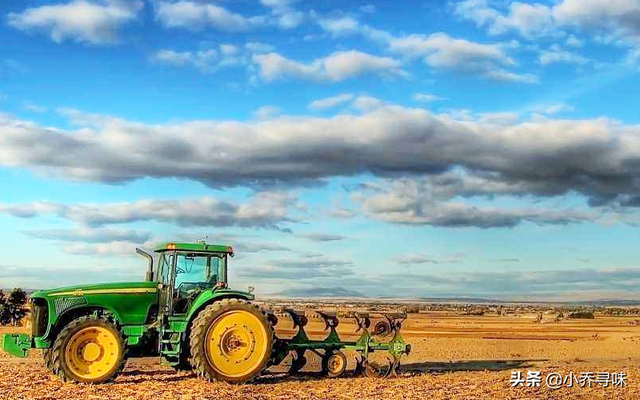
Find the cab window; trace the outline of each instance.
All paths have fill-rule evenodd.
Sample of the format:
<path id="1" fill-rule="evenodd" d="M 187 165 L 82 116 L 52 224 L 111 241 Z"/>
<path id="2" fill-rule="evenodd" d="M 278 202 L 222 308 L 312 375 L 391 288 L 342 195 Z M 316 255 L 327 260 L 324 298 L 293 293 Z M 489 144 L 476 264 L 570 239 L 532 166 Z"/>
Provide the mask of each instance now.
<path id="1" fill-rule="evenodd" d="M 218 256 L 209 254 L 204 255 L 196 253 L 180 253 L 177 255 L 176 268 L 175 288 L 190 289 L 193 287 L 212 286 L 218 282 L 220 269 L 223 259 Z"/>

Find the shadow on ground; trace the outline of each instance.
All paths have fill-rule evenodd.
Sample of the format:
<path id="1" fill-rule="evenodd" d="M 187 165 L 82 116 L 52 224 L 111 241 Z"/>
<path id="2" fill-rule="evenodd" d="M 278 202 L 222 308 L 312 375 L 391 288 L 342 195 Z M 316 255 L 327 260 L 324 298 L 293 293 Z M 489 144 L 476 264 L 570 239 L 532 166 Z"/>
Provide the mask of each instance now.
<path id="1" fill-rule="evenodd" d="M 548 361 L 546 358 L 519 360 L 469 360 L 446 362 L 425 362 L 402 364 L 400 368 L 400 374 L 420 374 L 425 373 L 436 374 L 448 372 L 479 371 L 501 371 L 513 369 L 522 369 L 534 366 L 538 362 Z M 194 378 L 196 374 L 185 372 L 177 373 L 169 369 L 163 370 L 128 369 L 122 372 L 122 377 L 115 382 L 129 384 L 150 379 L 149 378 L 164 382 L 174 382 Z M 300 372 L 294 376 L 283 373 L 271 371 L 253 382 L 257 384 L 271 384 L 289 381 L 303 381 L 327 379 L 321 372 Z M 353 371 L 346 371 L 344 377 L 355 376 Z"/>
<path id="2" fill-rule="evenodd" d="M 500 371 L 514 369 L 532 367 L 534 363 L 548 361 L 547 359 L 529 359 L 527 360 L 472 360 L 445 362 L 425 362 L 406 364 L 401 365 L 401 372 L 422 373 L 428 372 L 431 373 L 446 372 L 465 371 L 482 371 L 486 370 L 493 371 Z"/>

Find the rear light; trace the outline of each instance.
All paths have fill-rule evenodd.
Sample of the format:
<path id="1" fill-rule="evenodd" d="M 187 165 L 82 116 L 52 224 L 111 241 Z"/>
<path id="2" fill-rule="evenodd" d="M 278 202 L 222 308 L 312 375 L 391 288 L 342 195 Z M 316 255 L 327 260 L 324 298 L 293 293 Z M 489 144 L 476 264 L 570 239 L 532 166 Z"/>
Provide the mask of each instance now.
<path id="1" fill-rule="evenodd" d="M 226 288 L 227 286 L 228 285 L 224 282 L 217 282 L 216 285 L 216 287 L 222 288 Z"/>

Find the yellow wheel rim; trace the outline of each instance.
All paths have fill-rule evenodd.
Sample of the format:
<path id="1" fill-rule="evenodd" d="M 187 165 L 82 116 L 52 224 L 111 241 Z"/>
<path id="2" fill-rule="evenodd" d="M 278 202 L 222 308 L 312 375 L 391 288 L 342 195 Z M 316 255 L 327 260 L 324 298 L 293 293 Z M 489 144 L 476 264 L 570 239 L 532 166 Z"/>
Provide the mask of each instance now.
<path id="1" fill-rule="evenodd" d="M 336 354 L 332 355 L 331 355 L 327 361 L 327 368 L 330 373 L 335 374 L 339 374 L 344 370 L 345 366 L 345 359 L 342 357 Z"/>
<path id="2" fill-rule="evenodd" d="M 118 362 L 121 350 L 117 337 L 108 329 L 99 326 L 83 328 L 74 334 L 67 343 L 64 355 L 67 367 L 76 375 L 81 378 L 89 380 L 94 380 L 99 379 L 110 373 Z"/>
<path id="3" fill-rule="evenodd" d="M 250 312 L 242 310 L 234 310 L 221 315 L 212 323 L 207 332 L 205 345 L 208 360 L 212 368 L 220 374 L 230 378 L 244 376 L 254 372 L 263 362 L 267 354 L 267 343 L 269 338 L 267 330 L 260 319 Z"/>

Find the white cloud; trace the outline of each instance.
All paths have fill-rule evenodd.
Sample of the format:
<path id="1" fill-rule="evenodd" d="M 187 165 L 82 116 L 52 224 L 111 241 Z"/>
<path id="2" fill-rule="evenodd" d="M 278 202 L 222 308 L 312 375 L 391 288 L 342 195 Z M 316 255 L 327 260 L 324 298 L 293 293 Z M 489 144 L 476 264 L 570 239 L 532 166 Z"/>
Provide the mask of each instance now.
<path id="1" fill-rule="evenodd" d="M 428 263 L 433 264 L 442 264 L 461 263 L 464 259 L 465 253 L 457 253 L 445 258 L 437 258 L 429 256 L 423 253 L 411 253 L 409 254 L 405 254 L 394 257 L 391 260 L 399 264 L 406 265 L 424 264 Z"/>
<path id="2" fill-rule="evenodd" d="M 52 214 L 84 225 L 93 227 L 114 224 L 131 223 L 141 221 L 155 221 L 173 223 L 182 226 L 254 227 L 271 228 L 278 228 L 280 224 L 293 221 L 289 216 L 290 209 L 294 204 L 296 199 L 291 195 L 283 192 L 258 192 L 247 204 L 220 200 L 210 197 L 204 197 L 200 199 L 176 200 L 140 200 L 130 203 L 80 204 L 65 204 L 49 202 L 38 202 L 22 204 L 0 204 L 0 211 L 17 217 L 26 218 Z"/>
<path id="3" fill-rule="evenodd" d="M 399 264 L 407 265 L 422 264 L 428 263 L 435 264 L 439 264 L 434 259 L 424 254 L 420 253 L 415 253 L 413 254 L 406 254 L 402 255 L 392 258 L 392 262 L 393 261 Z"/>
<path id="4" fill-rule="evenodd" d="M 430 182 L 423 180 L 399 179 L 387 183 L 371 194 L 363 196 L 363 206 L 366 213 L 371 217 L 391 223 L 413 225 L 424 225 L 455 228 L 467 227 L 488 228 L 510 228 L 525 222 L 529 222 L 541 225 L 565 225 L 574 223 L 591 222 L 600 218 L 600 214 L 592 211 L 552 210 L 543 207 L 533 208 L 513 208 L 482 206 L 457 200 L 445 195 Z"/>
<path id="5" fill-rule="evenodd" d="M 239 50 L 237 46 L 228 44 L 221 44 L 220 47 L 220 52 L 224 55 L 229 56 L 233 56 L 238 54 L 240 50 Z"/>
<path id="6" fill-rule="evenodd" d="M 62 248 L 63 252 L 74 255 L 107 256 L 115 256 L 138 257 L 135 248 L 141 246 L 149 248 L 153 246 L 152 242 L 135 243 L 128 241 L 111 241 L 113 242 L 101 243 L 73 243 L 65 245 Z"/>
<path id="7" fill-rule="evenodd" d="M 542 4 L 535 4 L 516 2 L 511 2 L 507 10 L 503 13 L 489 6 L 487 0 L 466 0 L 457 4 L 454 11 L 463 18 L 474 21 L 479 27 L 487 26 L 490 34 L 495 35 L 503 34 L 514 30 L 524 37 L 529 38 L 540 36 L 557 34 L 553 24 L 552 12 L 550 8 Z"/>
<path id="8" fill-rule="evenodd" d="M 285 8 L 291 6 L 299 1 L 297 0 L 260 0 L 261 4 L 267 7 L 276 8 Z"/>
<path id="9" fill-rule="evenodd" d="M 48 108 L 36 104 L 32 102 L 27 101 L 23 101 L 22 104 L 23 109 L 24 109 L 31 112 L 38 113 L 44 113 L 48 111 Z"/>
<path id="10" fill-rule="evenodd" d="M 217 5 L 182 0 L 175 2 L 160 1 L 155 7 L 156 19 L 162 23 L 166 28 L 183 28 L 191 30 L 200 30 L 208 27 L 225 32 L 243 32 L 266 23 L 264 17 L 255 17 L 247 18 Z"/>
<path id="11" fill-rule="evenodd" d="M 264 45 L 257 43 L 249 43 L 243 47 L 227 44 L 220 44 L 217 49 L 211 48 L 205 50 L 191 51 L 178 51 L 170 49 L 165 49 L 155 52 L 150 58 L 154 63 L 168 65 L 174 67 L 185 67 L 190 66 L 196 68 L 204 73 L 214 73 L 224 68 L 245 65 L 249 63 L 250 54 L 254 54 L 251 49 L 258 49 Z"/>
<path id="12" fill-rule="evenodd" d="M 109 0 L 95 1 L 75 0 L 67 3 L 29 8 L 20 13 L 8 13 L 8 24 L 13 27 L 28 32 L 37 31 L 47 33 L 53 41 L 59 43 L 66 40 L 94 44 L 107 44 L 116 42 L 118 38 L 118 30 L 124 25 L 136 19 L 137 13 L 142 7 L 143 3 L 137 0 Z"/>
<path id="13" fill-rule="evenodd" d="M 291 12 L 287 12 L 278 16 L 278 24 L 281 28 L 286 29 L 292 29 L 297 27 L 303 23 L 306 17 L 306 16 L 303 12 L 293 11 Z"/>
<path id="14" fill-rule="evenodd" d="M 569 35 L 565 43 L 569 46 L 573 47 L 577 47 L 579 48 L 584 46 L 584 42 L 572 34 L 570 35 Z"/>
<path id="15" fill-rule="evenodd" d="M 614 30 L 616 34 L 622 37 L 629 36 L 633 36 L 637 38 L 640 36 L 640 3 L 636 0 L 564 0 L 553 7 L 553 14 L 558 23 L 566 25 L 571 25 L 586 29 L 594 29 L 604 31 Z"/>
<path id="16" fill-rule="evenodd" d="M 316 242 L 325 242 L 342 241 L 348 239 L 347 237 L 342 235 L 336 234 L 326 233 L 315 232 L 299 235 L 297 236 L 305 239 Z"/>
<path id="17" fill-rule="evenodd" d="M 544 50 L 540 51 L 539 58 L 538 62 L 542 65 L 547 65 L 555 63 L 575 64 L 580 65 L 584 65 L 589 63 L 591 61 L 589 59 L 576 53 L 561 49 L 558 45 L 552 45 L 548 50 Z"/>
<path id="18" fill-rule="evenodd" d="M 345 93 L 334 96 L 313 101 L 309 104 L 308 109 L 315 111 L 320 111 L 335 107 L 344 104 L 354 98 L 353 94 L 349 93 Z"/>
<path id="19" fill-rule="evenodd" d="M 276 48 L 272 45 L 259 42 L 248 42 L 245 44 L 245 48 L 250 51 L 254 53 L 266 53 L 271 52 Z"/>
<path id="20" fill-rule="evenodd" d="M 356 33 L 359 29 L 359 22 L 353 18 L 349 17 L 342 17 L 335 19 L 321 19 L 318 23 L 322 29 L 337 36 L 347 35 Z"/>
<path id="21" fill-rule="evenodd" d="M 548 114 L 550 115 L 565 112 L 569 112 L 574 110 L 574 107 L 565 103 L 561 102 L 560 103 L 556 103 L 533 106 L 532 111 L 542 114 Z"/>
<path id="22" fill-rule="evenodd" d="M 153 54 L 151 58 L 154 62 L 175 67 L 193 66 L 203 72 L 212 72 L 216 70 L 216 66 L 219 60 L 218 52 L 215 49 L 203 50 L 195 52 L 188 51 L 180 52 L 168 49 L 160 50 Z"/>
<path id="23" fill-rule="evenodd" d="M 314 81 L 324 81 L 339 82 L 368 73 L 374 73 L 380 75 L 405 75 L 398 61 L 388 57 L 380 57 L 352 50 L 335 52 L 324 58 L 317 59 L 307 64 L 286 58 L 277 53 L 259 54 L 252 56 L 253 61 L 259 66 L 261 79 L 270 82 L 285 79 L 298 79 Z"/>
<path id="24" fill-rule="evenodd" d="M 390 51 L 401 54 L 409 58 L 423 58 L 426 63 L 433 68 L 457 71 L 463 73 L 476 74 L 493 80 L 532 83 L 536 82 L 536 77 L 529 74 L 518 74 L 503 69 L 507 67 L 512 67 L 518 64 L 505 53 L 501 46 L 477 43 L 462 39 L 452 38 L 445 33 L 439 32 L 428 36 L 417 34 L 413 34 L 405 37 L 393 39 L 390 43 Z"/>
<path id="25" fill-rule="evenodd" d="M 387 43 L 393 39 L 392 35 L 385 31 L 374 28 L 365 24 L 362 24 L 357 20 L 351 17 L 345 16 L 337 18 L 331 18 L 319 19 L 317 22 L 322 29 L 334 37 L 343 37 L 358 34 L 363 36 L 370 40 L 382 43 Z"/>
<path id="26" fill-rule="evenodd" d="M 640 3 L 636 0 L 560 0 L 554 4 L 511 2 L 507 9 L 500 9 L 489 5 L 488 0 L 466 0 L 456 5 L 455 11 L 459 16 L 475 22 L 478 26 L 487 27 L 490 34 L 502 34 L 513 31 L 529 39 L 542 36 L 556 36 L 560 37 L 567 34 L 572 29 L 576 32 L 604 35 L 614 39 L 621 40 L 629 45 L 637 48 L 640 44 Z M 581 47 L 583 41 L 570 34 L 567 40 L 567 44 L 574 47 Z"/>
<path id="27" fill-rule="evenodd" d="M 367 13 L 373 13 L 376 11 L 376 7 L 372 4 L 369 4 L 361 6 L 358 8 L 360 12 Z"/>
<path id="28" fill-rule="evenodd" d="M 261 266 L 246 268 L 239 272 L 241 276 L 247 276 L 255 278 L 280 280 L 285 279 L 295 279 L 296 281 L 319 278 L 344 277 L 353 274 L 353 262 L 349 260 L 340 258 L 328 257 L 320 256 L 305 257 L 294 259 L 268 260 Z"/>
<path id="29" fill-rule="evenodd" d="M 343 219 L 348 219 L 352 218 L 356 216 L 356 212 L 352 209 L 343 206 L 338 202 L 334 201 L 332 208 L 326 211 L 326 214 L 334 218 Z"/>
<path id="30" fill-rule="evenodd" d="M 432 102 L 442 100 L 446 100 L 446 98 L 434 95 L 435 94 L 416 93 L 412 96 L 414 100 L 420 102 Z"/>
<path id="31" fill-rule="evenodd" d="M 254 118 L 261 120 L 266 120 L 271 119 L 279 115 L 281 112 L 280 108 L 275 106 L 270 105 L 266 105 L 258 108 L 253 114 Z"/>
<path id="32" fill-rule="evenodd" d="M 283 29 L 292 29 L 298 27 L 306 18 L 306 14 L 296 10 L 292 7 L 298 0 L 260 0 L 261 4 L 271 9 L 272 18 L 275 20 L 270 22 L 274 23 Z"/>
<path id="33" fill-rule="evenodd" d="M 354 99 L 351 104 L 351 107 L 362 112 L 370 112 L 381 108 L 385 106 L 385 102 L 377 98 L 372 96 L 362 95 Z"/>
<path id="34" fill-rule="evenodd" d="M 22 233 L 34 238 L 67 242 L 104 243 L 115 241 L 123 241 L 137 243 L 142 243 L 150 240 L 150 234 L 147 232 L 140 232 L 128 229 L 102 228 L 95 228 L 82 227 L 71 229 L 50 229 L 28 230 Z"/>

